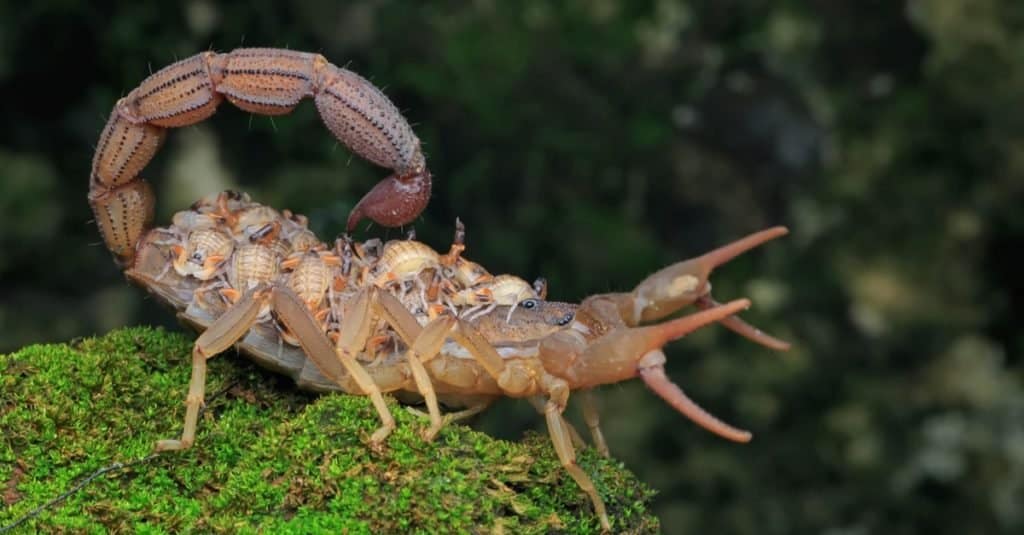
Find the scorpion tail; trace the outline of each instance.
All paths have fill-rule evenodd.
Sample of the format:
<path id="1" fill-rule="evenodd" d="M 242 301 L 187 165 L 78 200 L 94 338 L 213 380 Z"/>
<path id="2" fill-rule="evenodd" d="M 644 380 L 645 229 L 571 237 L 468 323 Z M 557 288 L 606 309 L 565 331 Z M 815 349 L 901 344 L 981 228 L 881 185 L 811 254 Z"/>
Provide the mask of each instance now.
<path id="1" fill-rule="evenodd" d="M 248 113 L 273 116 L 290 113 L 303 99 L 312 98 L 326 127 L 357 156 L 394 171 L 358 203 L 349 220 L 350 230 L 364 215 L 387 227 L 409 223 L 425 208 L 430 196 L 431 180 L 417 136 L 393 103 L 373 84 L 352 71 L 332 65 L 321 55 L 281 49 L 247 48 L 224 53 L 206 52 L 181 60 L 152 74 L 116 103 L 97 146 L 90 174 L 89 201 L 106 245 L 123 267 L 133 266 L 152 220 L 153 192 L 139 176 L 164 141 L 168 129 L 189 126 L 210 118 L 225 99 Z"/>
<path id="2" fill-rule="evenodd" d="M 424 210 L 429 200 L 431 191 L 431 173 L 425 169 L 407 176 L 391 175 L 381 181 L 358 202 L 351 212 L 347 221 L 347 231 L 351 233 L 363 218 L 368 218 L 381 225 L 389 227 L 398 227 L 409 223 Z"/>

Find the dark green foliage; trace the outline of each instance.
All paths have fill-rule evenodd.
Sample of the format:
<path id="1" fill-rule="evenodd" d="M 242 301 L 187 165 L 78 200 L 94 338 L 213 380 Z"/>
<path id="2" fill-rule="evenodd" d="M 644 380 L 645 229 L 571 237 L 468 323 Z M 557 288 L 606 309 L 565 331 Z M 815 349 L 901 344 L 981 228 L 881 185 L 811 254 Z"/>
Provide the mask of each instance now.
<path id="1" fill-rule="evenodd" d="M 754 442 L 740 447 L 700 432 L 635 383 L 603 389 L 604 420 L 613 455 L 659 491 L 654 508 L 669 533 L 1016 533 L 1024 531 L 1024 286 L 1015 254 L 1024 241 L 1024 2 L 1017 0 L 654 1 L 299 2 L 119 2 L 115 10 L 84 2 L 34 2 L 28 7 L 0 2 L 0 336 L 4 350 L 137 324 L 172 324 L 173 317 L 124 283 L 101 245 L 85 200 L 91 151 L 114 102 L 154 69 L 200 50 L 256 45 L 318 51 L 381 84 L 416 126 L 436 180 L 434 197 L 415 229 L 423 241 L 446 249 L 456 215 L 468 225 L 468 256 L 495 271 L 548 278 L 553 298 L 572 300 L 608 290 L 629 288 L 651 271 L 762 227 L 787 224 L 793 234 L 721 269 L 712 279 L 719 299 L 749 296 L 755 302 L 746 319 L 797 344 L 788 355 L 778 357 L 714 328 L 669 347 L 669 373 L 688 393 L 718 415 L 755 432 Z M 356 159 L 335 143 L 308 102 L 287 118 L 252 117 L 226 106 L 205 124 L 176 131 L 144 175 L 158 190 L 158 221 L 212 190 L 235 186 L 265 203 L 306 213 L 322 237 L 338 234 L 351 206 L 384 172 Z M 519 439 L 524 428 L 543 424 L 529 408 L 507 402 L 489 412 L 479 426 L 491 435 Z M 356 237 L 401 235 L 373 227 Z"/>
<path id="2" fill-rule="evenodd" d="M 393 404 L 398 427 L 381 453 L 372 452 L 363 442 L 380 423 L 368 400 L 343 394 L 318 397 L 298 393 L 273 376 L 229 355 L 212 360 L 208 384 L 213 393 L 201 423 L 196 446 L 186 452 L 165 454 L 112 475 L 97 478 L 67 500 L 24 525 L 26 531 L 96 531 L 303 532 L 462 532 L 504 530 L 510 533 L 599 532 L 588 498 L 562 469 L 546 436 L 530 435 L 522 444 L 497 440 L 459 425 L 449 425 L 433 443 L 424 443 L 417 432 L 425 422 Z M 146 328 L 132 328 L 67 345 L 36 345 L 0 358 L 4 397 L 0 409 L 0 478 L 5 506 L 0 512 L 0 528 L 65 491 L 92 472 L 114 462 L 127 463 L 147 456 L 156 440 L 180 433 L 181 401 L 188 380 L 191 343 L 186 337 Z M 647 512 L 652 492 L 615 461 L 606 461 L 587 449 L 580 464 L 595 478 L 617 529 L 641 533 L 658 531 L 658 521 Z"/>

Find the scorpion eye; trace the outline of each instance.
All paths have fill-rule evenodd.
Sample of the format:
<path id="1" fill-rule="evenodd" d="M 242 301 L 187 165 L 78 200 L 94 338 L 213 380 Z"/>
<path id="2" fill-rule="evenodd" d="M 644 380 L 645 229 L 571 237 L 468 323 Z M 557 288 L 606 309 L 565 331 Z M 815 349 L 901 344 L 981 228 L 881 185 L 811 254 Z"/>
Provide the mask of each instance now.
<path id="1" fill-rule="evenodd" d="M 527 310 L 536 308 L 539 304 L 537 299 L 527 299 L 522 301 L 519 306 Z"/>
<path id="2" fill-rule="evenodd" d="M 557 323 L 558 326 L 562 326 L 566 325 L 571 322 L 574 318 L 574 314 L 570 312 L 571 313 L 566 313 Z"/>

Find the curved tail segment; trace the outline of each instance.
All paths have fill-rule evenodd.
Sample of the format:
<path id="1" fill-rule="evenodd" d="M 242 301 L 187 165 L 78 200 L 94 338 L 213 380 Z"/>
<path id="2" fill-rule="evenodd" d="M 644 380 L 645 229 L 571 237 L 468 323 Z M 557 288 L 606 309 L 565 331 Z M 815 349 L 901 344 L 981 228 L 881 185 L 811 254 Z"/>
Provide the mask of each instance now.
<path id="1" fill-rule="evenodd" d="M 151 223 L 154 200 L 153 191 L 139 175 L 161 146 L 167 129 L 193 125 L 210 117 L 224 98 L 247 112 L 263 115 L 289 114 L 304 98 L 312 98 L 327 128 L 352 152 L 369 161 L 394 171 L 360 200 L 347 221 L 351 230 L 365 217 L 389 227 L 407 224 L 422 212 L 430 198 L 431 178 L 417 136 L 396 107 L 378 88 L 354 72 L 332 65 L 322 55 L 278 49 L 239 49 L 223 54 L 207 52 L 179 61 L 151 75 L 116 104 L 101 135 L 93 161 L 90 180 L 89 200 L 105 243 L 123 267 L 133 263 L 136 247 Z"/>

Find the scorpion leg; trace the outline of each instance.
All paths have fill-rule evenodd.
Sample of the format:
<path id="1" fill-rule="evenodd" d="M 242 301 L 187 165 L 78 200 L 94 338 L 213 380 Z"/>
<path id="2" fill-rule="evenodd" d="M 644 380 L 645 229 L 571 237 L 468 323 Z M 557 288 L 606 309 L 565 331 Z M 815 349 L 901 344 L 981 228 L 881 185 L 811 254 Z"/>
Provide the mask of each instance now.
<path id="1" fill-rule="evenodd" d="M 447 332 L 451 330 L 454 319 L 449 316 L 441 316 L 427 324 L 412 343 L 408 344 L 407 359 L 415 382 L 420 393 L 424 398 L 428 411 L 431 424 L 422 434 L 423 439 L 431 442 L 446 422 L 441 415 L 435 391 L 423 363 L 437 356 L 445 341 Z"/>
<path id="2" fill-rule="evenodd" d="M 494 398 L 487 398 L 487 399 L 462 410 L 446 413 L 444 416 L 444 424 L 461 421 L 470 418 L 479 414 L 491 406 L 494 402 Z"/>
<path id="3" fill-rule="evenodd" d="M 382 392 L 371 376 L 355 357 L 366 346 L 374 320 L 369 311 L 369 297 L 366 291 L 362 293 L 347 316 L 338 337 L 337 345 L 333 348 L 302 299 L 289 288 L 275 286 L 273 306 L 278 317 L 294 335 L 305 352 L 324 375 L 340 385 L 346 372 L 355 382 L 362 393 L 370 398 L 382 424 L 370 437 L 371 446 L 377 449 L 395 428 L 395 422 L 384 400 Z"/>
<path id="4" fill-rule="evenodd" d="M 320 372 L 327 378 L 337 384 L 342 384 L 346 371 L 341 362 L 335 354 L 335 349 L 302 300 L 294 291 L 286 287 L 275 287 L 272 292 L 272 307 L 277 317 L 288 331 L 295 337 L 305 354 L 309 357 Z"/>
<path id="5" fill-rule="evenodd" d="M 533 369 L 526 369 L 508 364 L 476 329 L 467 322 L 458 320 L 455 328 L 450 334 L 452 338 L 467 350 L 496 381 L 501 389 L 512 396 L 530 397 L 531 393 L 543 392 L 547 397 L 543 411 L 556 452 L 562 465 L 583 491 L 587 493 L 599 518 L 603 529 L 609 532 L 610 526 L 604 503 L 591 479 L 577 464 L 571 428 L 565 420 L 563 414 L 569 395 L 569 385 L 565 380 L 541 371 L 539 378 Z"/>
<path id="6" fill-rule="evenodd" d="M 415 318 L 389 293 L 372 288 L 361 293 L 343 325 L 337 341 L 336 359 L 325 349 L 329 344 L 299 297 L 289 290 L 283 288 L 275 290 L 275 308 L 287 327 L 293 330 L 301 345 L 327 377 L 337 382 L 341 375 L 337 365 L 338 359 L 364 393 L 370 396 L 381 418 L 382 426 L 370 438 L 373 445 L 380 445 L 395 428 L 394 420 L 383 399 L 382 393 L 366 370 L 356 361 L 355 356 L 365 348 L 378 315 L 399 334 L 408 347 L 408 360 L 414 381 L 424 398 L 431 416 L 431 425 L 423 434 L 424 439 L 432 440 L 444 424 L 435 393 L 423 363 L 438 354 L 453 320 L 449 318 L 439 318 L 421 329 Z"/>
<path id="7" fill-rule="evenodd" d="M 465 226 L 457 216 L 455 224 L 455 229 L 453 241 L 447 254 L 442 256 L 441 263 L 444 267 L 453 268 L 459 259 L 461 254 L 465 251 Z"/>
<path id="8" fill-rule="evenodd" d="M 577 311 L 574 329 L 558 332 L 543 341 L 539 357 L 545 370 L 534 385 L 548 396 L 544 412 L 552 440 L 562 464 L 578 484 L 590 497 L 604 529 L 610 529 L 604 506 L 590 478 L 576 463 L 571 436 L 562 417 L 568 399 L 570 380 L 573 388 L 589 388 L 597 385 L 621 381 L 640 374 L 648 386 L 685 415 L 704 427 L 734 440 L 749 440 L 749 433 L 729 427 L 700 409 L 666 378 L 660 361 L 650 355 L 669 342 L 748 307 L 749 300 L 739 300 L 652 326 L 629 328 L 621 316 L 616 294 L 587 299 Z M 606 332 L 595 340 L 587 342 L 577 334 L 597 327 Z M 516 384 L 506 376 L 507 370 L 498 370 L 499 385 Z"/>
<path id="9" fill-rule="evenodd" d="M 600 419 L 596 397 L 591 389 L 585 389 L 580 392 L 582 399 L 582 411 L 584 419 L 590 431 L 591 436 L 595 446 L 599 453 L 606 458 L 610 456 L 610 452 L 600 427 Z"/>
<path id="10" fill-rule="evenodd" d="M 595 512 L 599 518 L 603 531 L 610 531 L 611 527 L 604 503 L 590 477 L 576 462 L 576 454 L 572 444 L 569 429 L 566 425 L 562 415 L 568 401 L 569 391 L 569 385 L 563 380 L 546 374 L 542 379 L 548 397 L 544 412 L 550 436 L 561 464 L 578 485 L 591 499 Z"/>
<path id="11" fill-rule="evenodd" d="M 362 291 L 342 324 L 335 352 L 337 358 L 351 375 L 365 395 L 370 397 L 383 425 L 370 436 L 371 446 L 379 447 L 395 428 L 395 421 L 386 405 L 380 390 L 369 374 L 356 359 L 356 355 L 364 349 L 369 339 L 375 320 L 371 312 L 371 292 Z"/>
<path id="12" fill-rule="evenodd" d="M 579 449 L 585 448 L 587 445 L 580 434 L 570 422 L 563 417 L 563 424 L 569 433 L 574 446 Z M 540 416 L 544 416 L 545 414 L 546 399 L 542 396 L 532 396 L 527 398 L 529 402 Z"/>
<path id="13" fill-rule="evenodd" d="M 485 401 L 479 402 L 471 405 L 464 409 L 445 413 L 442 417 L 442 426 L 455 422 L 459 422 L 473 417 L 484 411 L 492 405 L 494 401 L 492 397 Z M 411 406 L 405 408 L 410 413 L 423 418 L 432 418 L 431 415 Z"/>
<path id="14" fill-rule="evenodd" d="M 423 364 L 437 356 L 446 339 L 448 332 L 452 329 L 455 319 L 449 316 L 440 316 L 421 328 L 417 321 L 399 301 L 391 293 L 372 290 L 374 297 L 373 301 L 377 313 L 391 326 L 408 347 L 407 358 L 415 383 L 426 404 L 431 424 L 422 434 L 424 440 L 431 441 L 448 420 L 442 418 L 435 389 Z"/>
<path id="15" fill-rule="evenodd" d="M 206 370 L 206 360 L 228 349 L 246 333 L 256 320 L 263 305 L 267 300 L 267 292 L 258 288 L 247 291 L 242 298 L 211 324 L 196 340 L 193 350 L 192 374 L 188 394 L 186 398 L 186 413 L 183 433 L 179 440 L 168 439 L 158 441 L 155 447 L 156 451 L 182 450 L 190 448 L 194 441 L 199 411 L 204 402 Z"/>
<path id="16" fill-rule="evenodd" d="M 408 347 L 407 358 L 414 381 L 427 407 L 431 425 L 421 433 L 426 441 L 432 440 L 446 423 L 471 416 L 484 410 L 491 402 L 482 403 L 461 412 L 442 417 L 436 393 L 424 364 L 436 357 L 448 336 L 456 323 L 456 318 L 449 316 L 439 316 L 422 328 L 416 319 L 391 293 L 372 288 L 369 291 L 369 305 L 375 314 L 383 319 L 385 323 L 391 327 Z"/>

